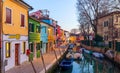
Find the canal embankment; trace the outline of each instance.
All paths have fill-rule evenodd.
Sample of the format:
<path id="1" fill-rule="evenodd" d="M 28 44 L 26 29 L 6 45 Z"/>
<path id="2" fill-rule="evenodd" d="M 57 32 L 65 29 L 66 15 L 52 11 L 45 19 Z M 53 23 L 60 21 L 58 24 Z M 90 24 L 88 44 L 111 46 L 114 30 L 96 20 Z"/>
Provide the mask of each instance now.
<path id="1" fill-rule="evenodd" d="M 57 66 L 58 64 L 59 66 L 59 64 L 63 58 L 64 58 L 67 53 L 67 49 L 69 47 L 66 47 L 66 48 L 62 53 L 61 51 L 61 55 L 57 56 L 58 57 L 54 59 L 50 64 L 46 66 L 46 72 L 45 71 L 45 69 L 44 69 L 39 73 L 48 73 L 52 73 L 53 71 Z"/>
<path id="2" fill-rule="evenodd" d="M 108 59 L 113 62 L 116 64 L 114 65 L 120 66 L 120 53 L 119 53 L 115 51 L 114 53 L 114 57 L 112 58 L 111 58 L 107 55 L 105 54 L 106 52 L 106 50 L 105 49 L 96 47 L 84 45 L 85 44 L 81 44 L 81 46 L 88 50 L 90 50 L 94 52 L 98 52 L 104 54 L 107 59 Z"/>

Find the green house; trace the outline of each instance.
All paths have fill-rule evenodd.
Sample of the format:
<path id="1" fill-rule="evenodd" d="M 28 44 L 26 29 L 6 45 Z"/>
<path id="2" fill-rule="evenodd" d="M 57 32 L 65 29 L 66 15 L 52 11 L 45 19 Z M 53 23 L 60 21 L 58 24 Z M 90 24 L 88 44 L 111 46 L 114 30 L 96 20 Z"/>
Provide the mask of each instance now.
<path id="1" fill-rule="evenodd" d="M 30 60 L 33 60 L 33 58 L 37 58 L 40 57 L 40 40 L 41 42 L 40 35 L 41 30 L 40 32 L 41 29 L 39 28 L 41 27 L 40 22 L 36 19 L 32 17 L 29 17 L 29 32 L 28 30 L 29 34 L 29 48 L 31 52 L 30 56 Z"/>

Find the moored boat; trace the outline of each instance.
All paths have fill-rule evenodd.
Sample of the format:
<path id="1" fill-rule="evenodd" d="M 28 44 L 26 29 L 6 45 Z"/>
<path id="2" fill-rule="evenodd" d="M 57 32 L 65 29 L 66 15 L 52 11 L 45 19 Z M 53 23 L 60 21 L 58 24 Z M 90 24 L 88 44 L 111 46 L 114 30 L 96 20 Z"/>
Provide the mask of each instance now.
<path id="1" fill-rule="evenodd" d="M 100 59 L 104 58 L 104 55 L 101 53 L 95 52 L 91 54 L 93 55 L 93 56 L 97 58 L 101 58 Z"/>
<path id="2" fill-rule="evenodd" d="M 72 62 L 74 61 L 72 59 L 70 60 L 65 59 L 63 60 L 62 61 L 60 64 L 61 69 L 66 70 L 71 69 L 73 65 Z"/>

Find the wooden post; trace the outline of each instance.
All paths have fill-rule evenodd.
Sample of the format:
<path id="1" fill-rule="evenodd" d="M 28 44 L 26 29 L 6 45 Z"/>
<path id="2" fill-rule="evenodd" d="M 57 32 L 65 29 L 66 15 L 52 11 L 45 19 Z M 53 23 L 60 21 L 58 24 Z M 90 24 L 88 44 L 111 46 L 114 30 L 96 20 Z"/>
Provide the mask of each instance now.
<path id="1" fill-rule="evenodd" d="M 43 55 L 41 51 L 41 48 L 40 51 L 41 57 L 45 71 L 45 73 L 46 73 L 46 68 L 44 60 Z"/>
<path id="2" fill-rule="evenodd" d="M 59 47 L 59 52 L 61 56 L 62 54 L 60 48 Z"/>
<path id="3" fill-rule="evenodd" d="M 53 49 L 55 56 L 57 63 L 59 64 L 57 56 L 55 49 Z"/>
<path id="4" fill-rule="evenodd" d="M 35 73 L 37 73 L 34 66 L 32 61 L 30 61 L 30 62 Z"/>
<path id="5" fill-rule="evenodd" d="M 31 64 L 34 71 L 34 73 L 37 73 L 33 64 L 33 63 L 30 58 L 30 55 L 28 55 L 29 60 Z"/>

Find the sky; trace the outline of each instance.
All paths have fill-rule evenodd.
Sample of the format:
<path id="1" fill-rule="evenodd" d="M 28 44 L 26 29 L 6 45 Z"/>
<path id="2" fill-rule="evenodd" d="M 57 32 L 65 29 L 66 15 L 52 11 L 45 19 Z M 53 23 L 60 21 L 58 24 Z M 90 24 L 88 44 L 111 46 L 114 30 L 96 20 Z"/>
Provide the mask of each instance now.
<path id="1" fill-rule="evenodd" d="M 35 11 L 43 9 L 48 9 L 46 10 L 50 11 L 50 18 L 52 18 L 57 21 L 58 21 L 58 25 L 60 25 L 62 29 L 69 31 L 74 28 L 78 28 L 77 15 L 76 4 L 76 0 L 24 0 L 24 1 L 34 8 L 31 12 L 30 10 L 30 13 Z"/>

